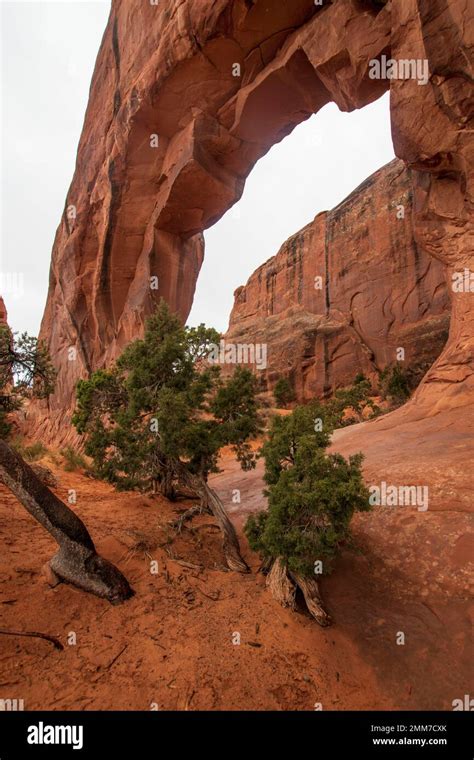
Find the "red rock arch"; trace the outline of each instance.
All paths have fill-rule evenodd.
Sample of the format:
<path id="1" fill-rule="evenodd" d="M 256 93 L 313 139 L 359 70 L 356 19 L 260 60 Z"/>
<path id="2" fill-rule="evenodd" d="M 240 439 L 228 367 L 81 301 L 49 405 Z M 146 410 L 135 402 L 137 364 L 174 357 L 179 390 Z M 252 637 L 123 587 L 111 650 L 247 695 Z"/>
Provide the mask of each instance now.
<path id="1" fill-rule="evenodd" d="M 418 243 L 447 265 L 448 275 L 472 265 L 473 150 L 472 129 L 472 39 L 468 38 L 469 3 L 462 0 L 325 0 L 320 5 L 311 0 L 184 0 L 152 5 L 141 0 L 113 0 L 111 13 L 98 56 L 75 171 L 54 245 L 49 293 L 41 331 L 59 371 L 57 389 L 50 401 L 49 420 L 40 425 L 45 436 L 63 438 L 77 378 L 114 358 L 125 343 L 139 333 L 157 295 L 162 295 L 186 319 L 203 255 L 202 231 L 217 221 L 242 194 L 246 177 L 257 160 L 296 126 L 332 99 L 343 110 L 359 109 L 380 96 L 390 86 L 392 131 L 396 155 L 412 168 L 415 204 L 414 225 Z M 466 403 L 473 391 L 473 295 L 455 292 L 448 345 L 416 393 L 418 410 Z M 424 86 L 411 79 L 379 80 L 368 77 L 369 62 L 385 54 L 397 59 L 428 59 L 430 79 Z M 159 291 L 150 290 L 149 277 L 159 276 Z M 68 349 L 76 347 L 77 361 L 68 361 Z M 150 135 L 159 135 L 158 148 L 150 147 Z"/>

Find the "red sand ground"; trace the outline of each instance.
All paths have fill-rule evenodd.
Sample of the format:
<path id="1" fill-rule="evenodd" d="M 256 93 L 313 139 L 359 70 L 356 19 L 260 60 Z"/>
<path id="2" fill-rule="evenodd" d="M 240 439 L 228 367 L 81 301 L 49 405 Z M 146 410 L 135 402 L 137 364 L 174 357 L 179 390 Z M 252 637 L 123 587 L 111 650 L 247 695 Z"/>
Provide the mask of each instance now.
<path id="1" fill-rule="evenodd" d="M 344 552 L 332 576 L 323 580 L 322 590 L 335 625 L 323 630 L 302 610 L 296 614 L 280 607 L 266 591 L 264 576 L 255 572 L 259 563 L 243 540 L 244 552 L 254 572 L 245 577 L 224 570 L 219 533 L 208 515 L 198 519 L 169 545 L 165 525 L 186 502 L 173 506 L 161 499 L 133 493 L 115 493 L 111 487 L 76 473 L 66 473 L 47 462 L 61 479 L 57 494 L 66 499 L 69 488 L 77 489 L 77 513 L 84 519 L 101 553 L 116 563 L 129 577 L 137 596 L 118 608 L 66 585 L 48 588 L 40 570 L 56 549 L 53 541 L 4 488 L 0 487 L 0 627 L 39 631 L 59 637 L 66 649 L 57 652 L 46 640 L 0 636 L 0 698 L 25 699 L 25 709 L 149 709 L 154 702 L 161 709 L 313 710 L 317 702 L 325 709 L 451 709 L 452 700 L 472 691 L 472 650 L 468 571 L 472 569 L 473 550 L 471 461 L 466 421 L 453 413 L 453 420 L 430 420 L 398 426 L 396 437 L 384 430 L 385 421 L 360 425 L 336 433 L 335 445 L 344 453 L 364 448 L 367 456 L 365 467 L 368 482 L 425 483 L 430 486 L 430 509 L 422 514 L 414 508 L 379 508 L 354 520 L 355 547 Z M 247 475 L 225 456 L 223 472 L 214 481 L 240 531 L 245 514 L 263 505 L 261 467 Z M 241 504 L 232 504 L 232 490 L 241 488 Z M 158 560 L 159 574 L 150 574 L 150 559 Z M 68 645 L 68 633 L 76 632 L 77 645 Z M 405 632 L 405 646 L 396 644 L 399 631 Z M 241 645 L 233 644 L 233 633 L 240 633 Z"/>

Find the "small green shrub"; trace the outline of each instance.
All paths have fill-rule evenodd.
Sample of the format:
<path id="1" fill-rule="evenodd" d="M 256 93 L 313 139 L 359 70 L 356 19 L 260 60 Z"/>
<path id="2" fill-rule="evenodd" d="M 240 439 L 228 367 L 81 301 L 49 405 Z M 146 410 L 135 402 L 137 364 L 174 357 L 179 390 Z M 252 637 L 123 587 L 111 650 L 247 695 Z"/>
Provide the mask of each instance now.
<path id="1" fill-rule="evenodd" d="M 282 407 L 286 407 L 290 403 L 295 400 L 295 393 L 293 387 L 290 382 L 288 378 L 280 378 L 276 383 L 274 388 L 273 393 L 277 406 Z"/>
<path id="2" fill-rule="evenodd" d="M 64 460 L 64 467 L 65 471 L 69 472 L 76 471 L 80 469 L 86 469 L 87 465 L 86 461 L 82 455 L 74 449 L 69 446 L 61 450 L 60 452 Z"/>
<path id="3" fill-rule="evenodd" d="M 13 448 L 28 462 L 34 462 L 40 459 L 48 453 L 48 449 L 40 442 L 36 442 L 28 446 L 24 446 L 20 439 L 16 438 L 12 443 Z"/>
<path id="4" fill-rule="evenodd" d="M 407 373 L 399 364 L 395 364 L 388 367 L 380 374 L 380 388 L 382 396 L 397 404 L 403 404 L 409 397 L 411 392 L 409 378 Z"/>
<path id="5" fill-rule="evenodd" d="M 334 397 L 327 401 L 325 405 L 335 420 L 335 427 L 343 427 L 360 421 L 364 406 L 369 406 L 374 413 L 375 407 L 370 397 L 373 392 L 370 381 L 360 372 L 355 378 L 352 386 L 336 390 Z M 345 417 L 345 411 L 349 409 L 354 411 L 354 417 Z"/>

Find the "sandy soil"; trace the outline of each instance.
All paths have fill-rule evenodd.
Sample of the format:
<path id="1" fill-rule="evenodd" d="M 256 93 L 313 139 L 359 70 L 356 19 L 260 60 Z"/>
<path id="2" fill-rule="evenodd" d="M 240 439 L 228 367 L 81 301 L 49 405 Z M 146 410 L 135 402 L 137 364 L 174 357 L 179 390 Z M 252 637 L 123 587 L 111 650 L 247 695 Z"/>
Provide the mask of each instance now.
<path id="1" fill-rule="evenodd" d="M 77 490 L 77 513 L 85 520 L 99 551 L 123 569 L 137 593 L 133 599 L 118 608 L 66 585 L 49 588 L 40 570 L 52 555 L 56 545 L 6 490 L 0 486 L 0 628 L 38 631 L 59 637 L 65 648 L 60 652 L 43 640 L 0 635 L 0 699 L 24 699 L 26 709 L 200 709 L 313 710 L 318 702 L 325 709 L 451 709 L 452 700 L 472 691 L 472 607 L 469 602 L 469 573 L 473 557 L 472 496 L 469 424 L 455 415 L 452 420 L 430 420 L 387 430 L 387 422 L 358 425 L 337 433 L 334 445 L 344 453 L 365 449 L 367 482 L 426 483 L 430 486 L 430 508 L 422 514 L 415 508 L 381 508 L 354 520 L 354 547 L 345 551 L 331 576 L 322 582 L 323 594 L 335 624 L 323 630 L 302 609 L 296 614 L 280 607 L 267 593 L 263 576 L 255 572 L 259 563 L 243 541 L 244 553 L 254 572 L 243 576 L 225 571 L 218 532 L 210 516 L 199 517 L 170 544 L 166 522 L 190 504 L 183 501 L 172 505 L 157 497 L 115 492 L 110 487 L 78 473 L 67 473 L 50 464 L 60 479 L 57 494 L 66 499 L 70 488 Z M 240 531 L 246 514 L 263 506 L 261 468 L 246 475 L 227 457 L 223 458 L 224 471 L 213 480 Z M 157 560 L 159 573 L 150 572 L 151 560 Z M 405 633 L 405 645 L 396 644 L 399 632 Z M 235 489 L 240 489 L 240 503 L 235 504 Z"/>

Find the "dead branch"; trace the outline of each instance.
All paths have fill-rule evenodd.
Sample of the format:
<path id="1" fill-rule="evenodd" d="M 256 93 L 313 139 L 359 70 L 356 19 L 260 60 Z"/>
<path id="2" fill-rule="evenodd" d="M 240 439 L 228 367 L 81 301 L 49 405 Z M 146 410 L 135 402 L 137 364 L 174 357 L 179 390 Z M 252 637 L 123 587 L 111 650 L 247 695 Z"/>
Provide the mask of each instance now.
<path id="1" fill-rule="evenodd" d="M 206 509 L 202 504 L 192 506 L 188 509 L 174 521 L 170 521 L 169 526 L 170 527 L 180 533 L 183 527 L 185 522 L 192 520 L 196 516 L 205 513 L 209 514 L 210 510 Z"/>
<path id="2" fill-rule="evenodd" d="M 50 635 L 37 632 L 23 632 L 12 630 L 4 629 L 0 629 L 0 634 L 7 635 L 27 637 L 31 637 L 40 638 L 48 641 L 53 644 L 55 648 L 60 650 L 64 650 L 64 647 L 61 642 L 57 638 Z"/>

